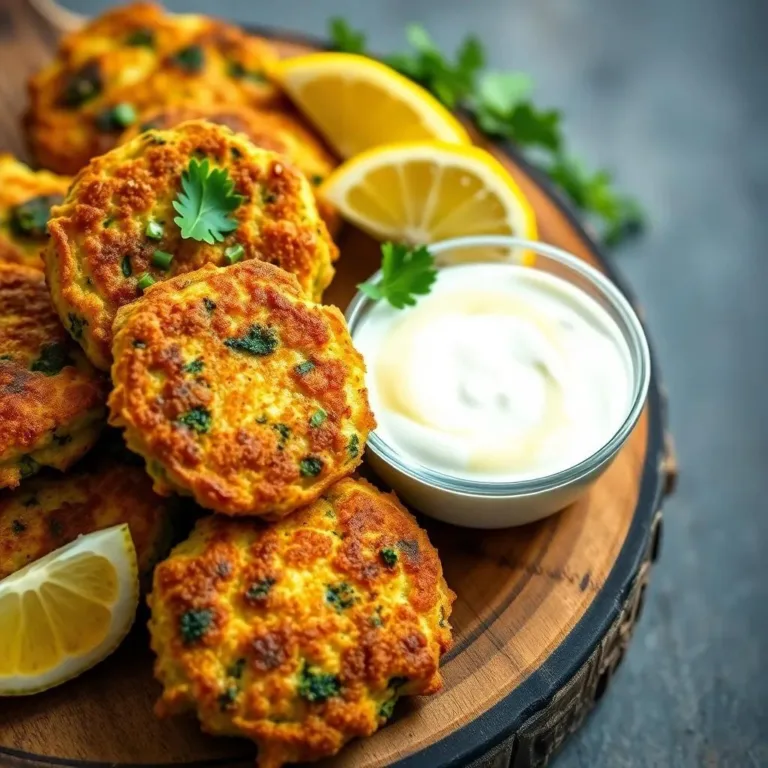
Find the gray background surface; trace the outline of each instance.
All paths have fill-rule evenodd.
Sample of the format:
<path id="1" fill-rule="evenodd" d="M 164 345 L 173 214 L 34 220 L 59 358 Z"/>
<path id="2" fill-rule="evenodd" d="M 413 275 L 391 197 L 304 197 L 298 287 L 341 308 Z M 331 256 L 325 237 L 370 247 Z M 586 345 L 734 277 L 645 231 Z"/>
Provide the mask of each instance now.
<path id="1" fill-rule="evenodd" d="M 768 387 L 768 306 L 765 300 L 768 279 L 768 4 L 762 0 L 438 0 L 283 0 L 239 2 L 232 0 L 167 0 L 170 9 L 196 11 L 323 35 L 327 17 L 338 13 L 368 32 L 373 49 L 387 53 L 403 45 L 402 29 L 410 20 L 424 23 L 443 48 L 452 50 L 468 31 L 481 36 L 493 67 L 527 69 L 537 82 L 538 102 L 564 109 L 569 145 L 587 161 L 614 169 L 621 185 L 639 196 L 650 214 L 652 230 L 613 257 L 642 302 L 671 402 L 671 422 L 683 475 L 676 496 L 667 504 L 662 558 L 653 576 L 644 614 L 630 653 L 599 709 L 556 761 L 557 768 L 644 766 L 768 766 L 768 550 Z M 95 0 L 64 0 L 68 7 L 91 14 L 109 4 Z"/>

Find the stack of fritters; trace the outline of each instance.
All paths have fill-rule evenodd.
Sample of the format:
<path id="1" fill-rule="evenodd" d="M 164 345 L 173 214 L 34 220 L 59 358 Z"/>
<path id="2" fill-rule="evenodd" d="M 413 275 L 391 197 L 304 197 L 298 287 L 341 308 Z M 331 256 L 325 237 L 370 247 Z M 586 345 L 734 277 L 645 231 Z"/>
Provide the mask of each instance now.
<path id="1" fill-rule="evenodd" d="M 451 594 L 436 552 L 414 519 L 395 498 L 350 475 L 360 463 L 373 420 L 364 383 L 365 368 L 338 309 L 317 303 L 332 279 L 337 250 L 312 192 L 335 165 L 329 152 L 286 106 L 268 78 L 274 54 L 267 42 L 201 16 L 167 16 L 157 6 L 141 3 L 108 13 L 64 40 L 56 60 L 32 80 L 26 128 L 38 162 L 72 179 L 34 172 L 0 157 L 0 180 L 13 178 L 0 193 L 0 261 L 36 264 L 41 244 L 45 274 L 18 264 L 0 264 L 0 486 L 22 487 L 0 492 L 0 578 L 83 533 L 128 521 L 145 571 L 151 569 L 168 539 L 169 496 L 189 496 L 209 513 L 154 571 L 150 627 L 158 677 L 165 687 L 158 714 L 195 709 L 206 731 L 254 739 L 262 768 L 333 755 L 351 738 L 371 734 L 389 718 L 400 694 L 432 693 L 440 688 L 439 659 L 450 643 Z M 110 456 L 82 463 L 72 475 L 25 479 L 45 464 L 64 471 L 93 445 L 105 420 L 108 370 L 114 387 L 108 401 L 110 419 L 147 470 Z"/>
<path id="2" fill-rule="evenodd" d="M 205 121 L 191 121 L 171 130 L 150 130 L 92 161 L 76 176 L 69 194 L 49 221 L 50 242 L 46 252 L 46 274 L 53 300 L 62 318 L 98 369 L 108 370 L 111 360 L 112 324 L 118 309 L 142 296 L 140 278 L 148 274 L 156 282 L 209 265 L 225 266 L 231 249 L 238 249 L 240 260 L 262 259 L 293 273 L 306 295 L 318 301 L 333 276 L 332 263 L 339 253 L 316 209 L 310 184 L 299 171 L 276 154 L 258 149 L 243 135 Z M 224 171 L 243 200 L 232 214 L 238 225 L 220 241 L 183 238 L 175 219 L 178 214 L 173 205 L 181 190 L 182 175 L 194 158 Z M 157 265 L 152 261 L 156 250 L 173 255 L 169 265 Z"/>
<path id="3" fill-rule="evenodd" d="M 75 174 L 91 158 L 113 148 L 123 130 L 134 122 L 145 109 L 191 102 L 202 105 L 221 104 L 276 105 L 281 97 L 266 75 L 276 56 L 267 41 L 245 34 L 240 28 L 202 16 L 167 14 L 154 3 L 137 3 L 110 11 L 62 40 L 56 59 L 29 81 L 30 106 L 24 119 L 30 146 L 40 164 L 59 173 Z"/>

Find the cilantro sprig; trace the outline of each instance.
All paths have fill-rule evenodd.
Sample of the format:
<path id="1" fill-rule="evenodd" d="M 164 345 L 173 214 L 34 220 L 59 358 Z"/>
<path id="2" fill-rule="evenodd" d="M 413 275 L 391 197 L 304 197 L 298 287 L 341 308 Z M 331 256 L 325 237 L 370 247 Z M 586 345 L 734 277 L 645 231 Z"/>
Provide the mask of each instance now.
<path id="1" fill-rule="evenodd" d="M 180 228 L 182 238 L 203 241 L 210 244 L 223 240 L 226 234 L 236 229 L 239 224 L 230 215 L 242 203 L 244 198 L 233 191 L 234 184 L 225 169 L 211 168 L 207 158 L 200 161 L 193 157 L 181 178 L 181 189 L 173 203 L 173 207 L 179 215 L 173 219 Z"/>
<path id="2" fill-rule="evenodd" d="M 443 54 L 421 24 L 411 24 L 405 29 L 410 51 L 384 57 L 385 63 L 426 88 L 448 108 L 465 110 L 486 135 L 513 142 L 532 164 L 548 175 L 561 192 L 589 219 L 595 223 L 606 245 L 614 246 L 627 237 L 638 233 L 644 227 L 644 216 L 638 203 L 616 191 L 609 173 L 603 170 L 591 172 L 565 149 L 562 114 L 557 109 L 541 109 L 533 100 L 533 81 L 523 72 L 484 72 L 485 58 L 482 45 L 475 37 L 467 36 L 452 58 Z M 338 17 L 330 21 L 330 37 L 335 50 L 370 55 L 366 47 L 366 36 Z"/>
<path id="3" fill-rule="evenodd" d="M 368 281 L 357 286 L 360 290 L 374 300 L 386 299 L 393 307 L 399 309 L 416 304 L 416 296 L 428 294 L 437 276 L 433 256 L 424 245 L 412 248 L 406 245 L 388 242 L 381 245 L 382 259 L 382 276 L 376 283 Z"/>

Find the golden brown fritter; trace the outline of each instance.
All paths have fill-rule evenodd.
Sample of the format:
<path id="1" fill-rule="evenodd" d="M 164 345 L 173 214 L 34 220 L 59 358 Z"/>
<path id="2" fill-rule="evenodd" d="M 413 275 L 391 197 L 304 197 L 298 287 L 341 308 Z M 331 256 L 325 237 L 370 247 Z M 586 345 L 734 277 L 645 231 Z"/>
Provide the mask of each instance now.
<path id="1" fill-rule="evenodd" d="M 295 274 L 307 294 L 318 299 L 333 276 L 332 261 L 338 253 L 316 208 L 310 186 L 305 177 L 276 154 L 259 148 L 227 127 L 194 120 L 167 131 L 150 131 L 94 160 L 75 179 L 64 204 L 54 209 L 49 225 L 51 236 L 44 257 L 52 298 L 62 320 L 74 331 L 92 363 L 106 371 L 111 361 L 112 323 L 117 309 L 141 296 L 141 278 L 147 274 L 157 281 L 210 264 L 225 266 L 233 257 L 244 260 L 256 258 L 273 263 Z M 182 189 L 182 175 L 199 161 L 226 172 L 242 200 L 232 214 L 238 228 L 223 235 L 223 241 L 209 243 L 191 238 L 183 240 L 173 204 Z M 172 259 L 169 264 L 156 264 L 157 251 Z"/>
<path id="2" fill-rule="evenodd" d="M 454 595 L 445 583 L 439 558 L 424 532 L 393 494 L 383 494 L 364 481 L 347 478 L 332 486 L 323 498 L 274 525 L 264 526 L 253 520 L 235 520 L 216 515 L 201 519 L 189 539 L 175 548 L 167 560 L 157 566 L 150 598 L 152 647 L 157 655 L 155 674 L 165 689 L 156 709 L 161 716 L 195 710 L 205 732 L 247 737 L 257 742 L 259 768 L 280 768 L 284 763 L 317 759 L 335 754 L 351 738 L 370 735 L 388 720 L 400 695 L 432 693 L 440 689 L 439 658 L 451 646 L 449 619 Z"/>
<path id="3" fill-rule="evenodd" d="M 17 490 L 0 492 L 0 580 L 82 535 L 123 523 L 128 523 L 136 550 L 140 574 L 148 575 L 157 561 L 167 553 L 171 542 L 171 504 L 152 492 L 150 479 L 141 468 L 108 460 L 82 463 L 74 472 L 64 475 L 44 473 Z"/>
<path id="4" fill-rule="evenodd" d="M 133 123 L 146 108 L 192 101 L 200 104 L 239 103 L 261 106 L 278 102 L 278 91 L 267 79 L 267 73 L 277 58 L 267 41 L 248 35 L 238 28 L 204 16 L 167 14 L 154 3 L 134 3 L 106 13 L 62 40 L 56 59 L 29 81 L 30 104 L 24 121 L 30 146 L 40 164 L 60 173 L 74 174 L 91 159 L 114 146 L 122 130 Z"/>
<path id="5" fill-rule="evenodd" d="M 47 223 L 52 205 L 60 203 L 64 198 L 71 179 L 42 171 L 34 171 L 9 154 L 0 153 L 0 262 L 21 264 L 39 269 L 43 267 L 40 252 L 47 240 Z"/>
<path id="6" fill-rule="evenodd" d="M 191 104 L 156 108 L 141 114 L 137 122 L 120 137 L 120 145 L 134 138 L 140 133 L 150 129 L 168 129 L 188 120 L 201 119 L 227 126 L 234 131 L 243 133 L 257 146 L 280 154 L 304 174 L 314 188 L 318 187 L 337 165 L 336 160 L 322 142 L 306 125 L 298 114 L 287 107 L 280 111 L 256 109 L 246 105 Z M 332 232 L 338 227 L 339 221 L 334 209 L 323 200 L 316 199 L 318 209 Z"/>
<path id="7" fill-rule="evenodd" d="M 19 265 L 0 264 L 0 488 L 17 486 L 21 480 L 36 473 L 42 464 L 65 470 L 90 449 L 98 437 L 106 416 L 107 381 L 103 375 L 94 370 L 79 347 L 68 336 L 51 306 L 42 271 Z"/>
<path id="8" fill-rule="evenodd" d="M 158 493 L 178 492 L 192 494 L 201 506 L 231 515 L 256 515 L 276 519 L 317 498 L 332 483 L 351 472 L 360 462 L 369 430 L 374 426 L 365 388 L 363 360 L 352 344 L 343 316 L 336 308 L 316 304 L 304 298 L 294 277 L 274 266 L 255 260 L 223 268 L 208 267 L 152 286 L 140 300 L 119 310 L 116 320 L 112 376 L 115 387 L 109 399 L 111 425 L 125 427 L 127 447 L 144 457 Z"/>

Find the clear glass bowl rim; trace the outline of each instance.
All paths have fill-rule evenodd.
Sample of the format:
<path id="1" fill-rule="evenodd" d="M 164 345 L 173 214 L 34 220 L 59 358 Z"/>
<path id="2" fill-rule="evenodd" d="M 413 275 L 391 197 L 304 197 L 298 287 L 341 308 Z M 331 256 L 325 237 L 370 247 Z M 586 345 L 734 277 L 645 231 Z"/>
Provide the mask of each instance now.
<path id="1" fill-rule="evenodd" d="M 550 258 L 588 281 L 618 315 L 620 330 L 628 346 L 633 368 L 633 388 L 632 401 L 626 418 L 610 439 L 594 453 L 575 465 L 548 475 L 519 481 L 490 481 L 460 478 L 420 465 L 403 461 L 395 449 L 374 432 L 368 437 L 367 446 L 378 458 L 414 480 L 452 493 L 473 496 L 516 497 L 548 492 L 577 482 L 589 476 L 614 457 L 634 429 L 645 404 L 651 377 L 651 367 L 649 346 L 640 320 L 623 294 L 605 275 L 584 261 L 562 249 L 542 242 L 500 235 L 481 235 L 448 239 L 426 246 L 435 257 L 453 250 L 475 247 L 506 247 L 532 251 Z M 350 303 L 345 314 L 350 332 L 354 337 L 354 327 L 373 301 L 359 290 Z M 381 277 L 380 269 L 371 277 L 375 281 Z"/>

